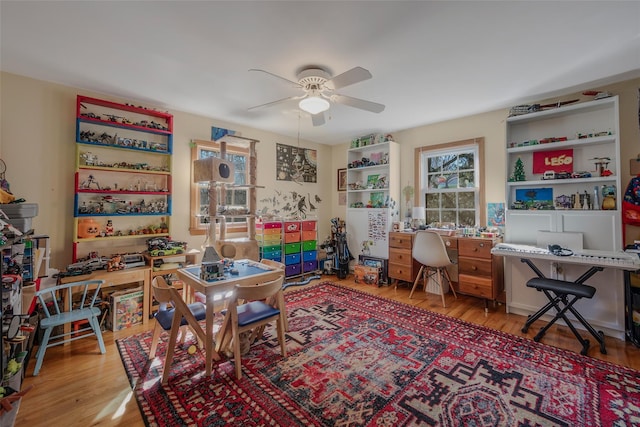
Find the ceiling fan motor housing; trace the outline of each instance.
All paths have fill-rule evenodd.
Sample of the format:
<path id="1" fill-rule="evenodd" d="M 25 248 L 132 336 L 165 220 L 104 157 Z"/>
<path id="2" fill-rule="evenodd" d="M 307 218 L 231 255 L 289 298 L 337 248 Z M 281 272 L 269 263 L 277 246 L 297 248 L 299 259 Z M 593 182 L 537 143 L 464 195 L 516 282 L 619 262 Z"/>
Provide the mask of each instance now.
<path id="1" fill-rule="evenodd" d="M 331 77 L 327 72 L 321 69 L 315 68 L 311 68 L 301 71 L 298 75 L 298 83 L 306 89 L 309 90 L 320 90 L 324 89 L 324 85 Z"/>

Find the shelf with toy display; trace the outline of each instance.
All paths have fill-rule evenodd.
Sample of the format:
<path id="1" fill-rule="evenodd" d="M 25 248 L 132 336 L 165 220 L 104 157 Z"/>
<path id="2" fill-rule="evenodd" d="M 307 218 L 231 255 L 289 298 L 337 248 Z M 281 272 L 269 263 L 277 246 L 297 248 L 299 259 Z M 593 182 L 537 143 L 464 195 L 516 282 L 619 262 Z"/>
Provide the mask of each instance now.
<path id="1" fill-rule="evenodd" d="M 120 252 L 139 251 L 148 236 L 168 236 L 172 202 L 172 179 L 171 172 L 173 117 L 170 113 L 78 95 L 76 107 L 76 163 L 74 199 L 73 259 L 77 260 L 81 253 L 96 251 L 100 247 L 112 251 L 116 246 Z"/>
<path id="2" fill-rule="evenodd" d="M 83 143 L 77 143 L 76 168 L 79 170 L 84 169 L 96 171 L 126 172 L 156 174 L 170 174 L 170 154 L 141 150 L 129 152 L 126 156 L 127 161 L 122 161 L 123 155 L 122 150 L 126 150 L 126 148 L 120 148 L 97 146 L 93 146 Z"/>
<path id="3" fill-rule="evenodd" d="M 112 127 L 124 129 L 130 129 L 141 132 L 169 135 L 173 133 L 173 116 L 167 112 L 163 112 L 153 109 L 117 103 L 105 100 L 80 95 L 77 97 L 76 112 L 76 116 L 80 122 L 92 123 Z"/>

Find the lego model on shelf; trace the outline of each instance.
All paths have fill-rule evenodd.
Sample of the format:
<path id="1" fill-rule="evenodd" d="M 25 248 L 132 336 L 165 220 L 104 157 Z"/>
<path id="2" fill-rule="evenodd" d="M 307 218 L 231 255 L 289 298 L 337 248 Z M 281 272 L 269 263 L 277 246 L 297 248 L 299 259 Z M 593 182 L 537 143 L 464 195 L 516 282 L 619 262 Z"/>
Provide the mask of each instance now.
<path id="1" fill-rule="evenodd" d="M 117 103 L 78 95 L 76 109 L 76 159 L 74 213 L 74 261 L 93 251 L 94 242 L 109 240 L 128 241 L 133 246 L 142 246 L 151 233 L 156 236 L 168 236 L 172 192 L 171 167 L 173 118 L 171 114 L 147 108 Z"/>
<path id="2" fill-rule="evenodd" d="M 535 230 L 560 231 L 584 231 L 574 228 L 580 225 L 588 235 L 590 249 L 617 250 L 622 249 L 620 214 L 621 193 L 620 184 L 620 156 L 618 96 L 573 104 L 553 109 L 510 117 L 506 119 L 507 143 L 506 223 L 505 242 L 536 243 Z"/>
<path id="3" fill-rule="evenodd" d="M 161 276 L 165 277 L 166 281 L 178 289 L 182 289 L 182 285 L 181 281 L 172 279 L 179 268 L 182 268 L 196 263 L 196 257 L 199 251 L 195 250 L 188 250 L 186 242 L 175 241 L 165 237 L 152 237 L 147 240 L 147 249 L 143 254 L 147 264 L 151 268 L 150 276 L 151 282 L 156 276 Z M 152 313 L 157 307 L 153 298 L 149 298 L 149 308 L 148 312 Z"/>
<path id="4" fill-rule="evenodd" d="M 388 259 L 388 233 L 391 229 L 392 222 L 398 220 L 400 195 L 399 188 L 399 144 L 393 141 L 390 135 L 373 135 L 366 138 L 360 138 L 351 144 L 353 148 L 347 150 L 347 210 L 346 221 L 348 245 L 352 248 L 360 248 L 365 240 L 374 242 L 369 248 L 372 256 Z"/>

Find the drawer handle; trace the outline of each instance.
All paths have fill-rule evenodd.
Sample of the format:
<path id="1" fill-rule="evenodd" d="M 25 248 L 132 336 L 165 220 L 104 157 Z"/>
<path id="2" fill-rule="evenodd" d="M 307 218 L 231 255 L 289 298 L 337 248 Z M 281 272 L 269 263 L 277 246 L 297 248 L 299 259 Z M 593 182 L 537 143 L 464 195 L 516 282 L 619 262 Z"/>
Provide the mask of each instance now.
<path id="1" fill-rule="evenodd" d="M 484 243 L 480 243 L 479 245 L 480 247 L 484 247 Z"/>
<path id="2" fill-rule="evenodd" d="M 477 252 L 478 250 L 479 249 L 474 247 L 473 250 L 473 252 Z"/>
<path id="3" fill-rule="evenodd" d="M 477 267 L 476 266 L 472 266 L 472 270 L 476 271 L 477 269 Z"/>
<path id="4" fill-rule="evenodd" d="M 450 241 L 446 241 L 445 244 L 447 246 L 451 246 L 451 242 Z"/>

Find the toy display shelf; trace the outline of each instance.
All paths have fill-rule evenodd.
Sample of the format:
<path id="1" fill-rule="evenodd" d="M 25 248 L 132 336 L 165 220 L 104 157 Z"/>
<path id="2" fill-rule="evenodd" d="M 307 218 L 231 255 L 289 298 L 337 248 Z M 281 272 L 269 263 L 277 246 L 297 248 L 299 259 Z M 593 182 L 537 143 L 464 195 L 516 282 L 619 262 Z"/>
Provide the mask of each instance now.
<path id="1" fill-rule="evenodd" d="M 113 194 L 170 195 L 172 187 L 172 177 L 169 172 L 160 171 L 156 172 L 134 170 L 110 169 L 95 169 L 91 167 L 81 167 L 75 174 L 75 191 L 79 193 L 106 193 Z"/>
<path id="2" fill-rule="evenodd" d="M 152 109 L 117 103 L 80 95 L 77 97 L 76 114 L 77 119 L 89 123 L 97 123 L 108 126 L 122 128 L 128 128 L 144 132 L 171 135 L 173 132 L 173 115 Z M 142 125 L 135 125 L 145 120 L 150 123 L 157 122 L 167 129 L 160 129 Z M 93 113 L 94 117 L 86 115 Z"/>

